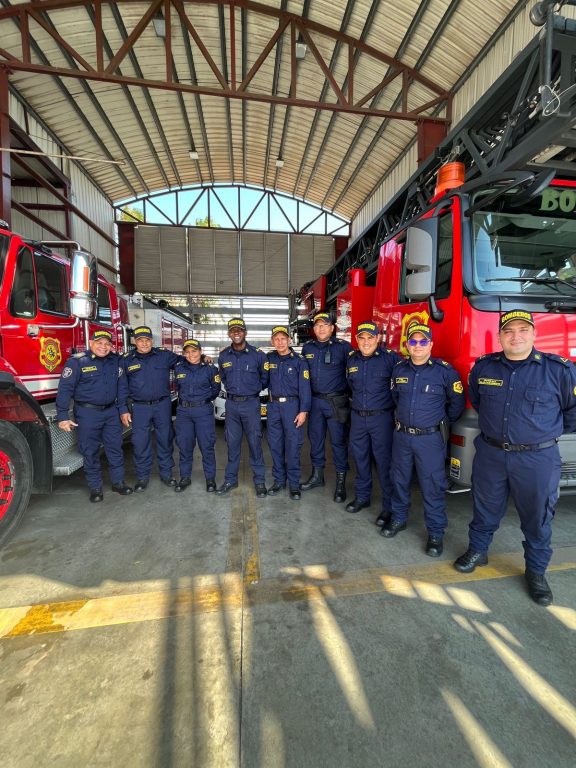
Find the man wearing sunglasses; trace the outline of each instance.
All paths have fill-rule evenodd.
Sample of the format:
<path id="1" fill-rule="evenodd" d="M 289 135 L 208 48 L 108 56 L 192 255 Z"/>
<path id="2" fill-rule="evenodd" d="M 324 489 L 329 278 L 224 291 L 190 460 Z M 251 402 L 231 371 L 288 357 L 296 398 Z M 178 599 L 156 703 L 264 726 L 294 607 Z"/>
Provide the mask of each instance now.
<path id="1" fill-rule="evenodd" d="M 425 552 L 428 556 L 439 557 L 443 550 L 443 537 L 447 524 L 444 495 L 447 485 L 445 466 L 446 448 L 440 422 L 454 423 L 461 415 L 465 406 L 463 386 L 457 371 L 445 361 L 431 357 L 432 345 L 432 331 L 426 324 L 414 323 L 407 328 L 408 360 L 399 363 L 394 369 L 392 377 L 392 394 L 396 407 L 396 420 L 392 451 L 391 476 L 393 489 L 391 519 L 379 532 L 385 537 L 390 539 L 406 528 L 410 503 L 410 488 L 414 466 L 423 499 L 424 515 L 428 536 Z"/>

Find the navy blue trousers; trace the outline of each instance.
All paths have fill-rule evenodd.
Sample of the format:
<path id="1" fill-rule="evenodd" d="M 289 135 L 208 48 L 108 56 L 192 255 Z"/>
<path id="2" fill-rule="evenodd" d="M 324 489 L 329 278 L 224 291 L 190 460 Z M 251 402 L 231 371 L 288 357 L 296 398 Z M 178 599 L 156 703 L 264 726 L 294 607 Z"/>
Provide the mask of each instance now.
<path id="1" fill-rule="evenodd" d="M 214 479 L 216 472 L 215 446 L 216 438 L 214 408 L 212 402 L 198 407 L 189 408 L 177 407 L 175 426 L 176 440 L 179 450 L 179 468 L 181 477 L 190 477 L 192 472 L 193 456 L 194 448 L 197 441 L 201 452 L 205 479 Z"/>
<path id="2" fill-rule="evenodd" d="M 311 460 L 313 467 L 321 468 L 325 467 L 325 448 L 326 432 L 330 435 L 334 465 L 337 472 L 345 472 L 349 469 L 348 458 L 348 448 L 347 444 L 349 429 L 348 425 L 339 423 L 335 418 L 332 406 L 329 401 L 313 396 L 308 421 L 308 436 L 311 448 Z"/>
<path id="3" fill-rule="evenodd" d="M 391 478 L 393 486 L 392 507 L 393 520 L 407 521 L 410 504 L 410 489 L 413 471 L 415 467 L 423 501 L 425 525 L 431 536 L 443 536 L 448 522 L 445 509 L 445 493 L 447 486 L 445 466 L 445 445 L 439 432 L 417 436 L 395 431 L 393 435 Z"/>
<path id="4" fill-rule="evenodd" d="M 134 461 L 137 478 L 145 480 L 149 478 L 153 462 L 151 443 L 151 432 L 153 427 L 156 435 L 156 449 L 158 465 L 161 477 L 171 477 L 174 465 L 173 454 L 173 446 L 172 407 L 171 400 L 169 397 L 153 405 L 134 403 L 132 411 L 132 442 L 134 454 Z"/>
<path id="5" fill-rule="evenodd" d="M 225 482 L 237 483 L 240 463 L 242 436 L 245 434 L 248 442 L 250 462 L 253 472 L 254 483 L 258 485 L 265 484 L 265 468 L 262 447 L 262 438 L 260 404 L 259 397 L 240 402 L 236 402 L 228 398 L 226 403 L 225 434 L 228 450 L 228 461 L 225 472 Z"/>
<path id="6" fill-rule="evenodd" d="M 382 511 L 388 514 L 391 510 L 392 484 L 390 477 L 390 470 L 394 424 L 393 409 L 380 414 L 364 417 L 352 411 L 351 418 L 350 441 L 350 448 L 356 467 L 356 475 L 354 486 L 356 499 L 363 501 L 370 501 L 372 490 L 372 460 L 374 463 L 382 491 Z"/>
<path id="7" fill-rule="evenodd" d="M 299 411 L 299 405 L 297 401 L 282 403 L 272 401 L 268 406 L 267 415 L 267 429 L 268 441 L 273 463 L 273 478 L 278 484 L 285 485 L 287 480 L 290 489 L 299 489 L 301 477 L 300 460 L 301 449 L 304 441 L 304 426 L 297 428 L 294 421 Z"/>
<path id="8" fill-rule="evenodd" d="M 109 473 L 112 484 L 122 483 L 124 479 L 124 460 L 122 446 L 122 427 L 117 406 L 114 405 L 104 410 L 90 409 L 82 406 L 76 405 L 74 409 L 75 420 L 78 425 L 78 447 L 84 459 L 84 471 L 88 485 L 91 490 L 98 490 L 102 488 L 102 472 L 100 458 L 100 450 L 103 445 L 109 466 Z"/>
<path id="9" fill-rule="evenodd" d="M 558 446 L 535 451 L 507 452 L 488 444 L 479 435 L 475 441 L 476 452 L 472 471 L 473 519 L 469 527 L 470 548 L 479 552 L 487 551 L 506 511 L 509 497 L 511 495 L 520 518 L 521 529 L 526 539 L 523 543 L 526 567 L 536 573 L 544 573 L 549 563 L 552 553 L 551 543 L 552 526 L 561 472 L 561 461 Z"/>

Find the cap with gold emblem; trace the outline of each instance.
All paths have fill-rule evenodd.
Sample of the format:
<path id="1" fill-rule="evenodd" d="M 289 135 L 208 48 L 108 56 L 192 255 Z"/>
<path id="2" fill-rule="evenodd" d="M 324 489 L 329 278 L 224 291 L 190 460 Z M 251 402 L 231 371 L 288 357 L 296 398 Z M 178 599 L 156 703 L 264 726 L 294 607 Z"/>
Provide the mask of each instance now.
<path id="1" fill-rule="evenodd" d="M 195 349 L 201 349 L 201 345 L 199 341 L 195 339 L 189 339 L 184 342 L 183 347 L 184 352 L 185 350 L 190 348 Z"/>
<path id="2" fill-rule="evenodd" d="M 314 314 L 313 319 L 313 324 L 320 322 L 326 324 L 333 324 L 333 319 L 331 313 L 326 311 L 319 311 Z"/>
<path id="3" fill-rule="evenodd" d="M 138 326 L 133 331 L 133 336 L 136 340 L 136 338 L 144 337 L 152 339 L 153 335 L 151 328 L 147 326 Z"/>
<path id="4" fill-rule="evenodd" d="M 246 325 L 243 319 L 235 317 L 235 318 L 230 319 L 228 322 L 228 329 L 230 330 L 233 328 L 239 328 L 243 330 L 246 330 Z"/>
<path id="5" fill-rule="evenodd" d="M 430 327 L 424 324 L 418 323 L 413 323 L 408 326 L 407 332 L 407 338 L 409 338 L 416 333 L 420 333 L 426 338 L 431 341 L 432 337 L 432 331 Z"/>
<path id="6" fill-rule="evenodd" d="M 112 342 L 112 334 L 110 331 L 99 329 L 95 329 L 91 332 L 90 339 L 94 341 L 102 339 Z"/>
<path id="7" fill-rule="evenodd" d="M 286 336 L 290 336 L 289 331 L 287 327 L 282 325 L 272 327 L 271 335 L 273 338 L 276 334 L 281 333 L 285 334 Z"/>
<path id="8" fill-rule="evenodd" d="M 499 331 L 503 329 L 505 325 L 514 320 L 523 321 L 533 326 L 534 327 L 535 325 L 532 313 L 521 309 L 513 309 L 500 316 L 499 323 Z"/>
<path id="9" fill-rule="evenodd" d="M 359 335 L 363 333 L 367 333 L 373 336 L 377 336 L 379 333 L 378 326 L 377 328 L 376 324 L 370 321 L 360 323 L 357 327 L 356 335 Z"/>

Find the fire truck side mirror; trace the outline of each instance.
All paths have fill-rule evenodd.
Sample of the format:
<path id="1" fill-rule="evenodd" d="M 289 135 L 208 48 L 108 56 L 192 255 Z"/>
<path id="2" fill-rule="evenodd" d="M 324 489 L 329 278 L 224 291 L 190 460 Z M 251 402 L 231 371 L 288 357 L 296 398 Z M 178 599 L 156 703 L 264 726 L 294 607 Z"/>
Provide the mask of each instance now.
<path id="1" fill-rule="evenodd" d="M 92 320 L 96 318 L 97 312 L 97 294 L 98 286 L 97 277 L 98 271 L 96 258 L 92 253 L 81 251 L 74 251 L 72 255 L 71 266 L 70 297 L 70 310 L 73 315 L 83 320 Z"/>
<path id="2" fill-rule="evenodd" d="M 418 301 L 425 300 L 434 294 L 436 286 L 437 257 L 438 253 L 438 217 L 432 217 L 417 222 L 409 227 L 407 231 L 405 251 L 405 262 L 406 270 L 411 273 L 406 276 L 405 293 L 408 298 Z"/>

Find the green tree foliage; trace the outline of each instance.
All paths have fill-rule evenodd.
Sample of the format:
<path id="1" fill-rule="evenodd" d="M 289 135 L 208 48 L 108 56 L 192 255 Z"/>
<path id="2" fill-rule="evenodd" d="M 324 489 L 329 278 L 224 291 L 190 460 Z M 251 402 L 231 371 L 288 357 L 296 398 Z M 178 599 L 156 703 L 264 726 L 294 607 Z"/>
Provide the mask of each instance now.
<path id="1" fill-rule="evenodd" d="M 212 219 L 207 216 L 203 218 L 197 218 L 195 221 L 195 227 L 202 227 L 221 228 L 221 225 L 217 223 Z"/>
<path id="2" fill-rule="evenodd" d="M 135 221 L 144 222 L 144 216 L 142 211 L 136 208 L 128 206 L 124 206 L 121 212 L 120 221 L 125 221 L 134 223 Z"/>

